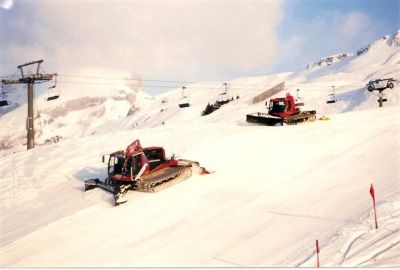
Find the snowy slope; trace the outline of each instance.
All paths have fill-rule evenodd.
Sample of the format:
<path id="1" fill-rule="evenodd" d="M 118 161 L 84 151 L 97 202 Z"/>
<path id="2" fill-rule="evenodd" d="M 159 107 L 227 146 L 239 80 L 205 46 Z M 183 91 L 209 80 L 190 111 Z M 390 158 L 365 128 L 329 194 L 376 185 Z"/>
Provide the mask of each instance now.
<path id="1" fill-rule="evenodd" d="M 92 133 L 94 128 L 107 122 L 121 118 L 133 113 L 140 109 L 137 104 L 145 105 L 149 96 L 142 92 L 140 83 L 130 80 L 118 80 L 100 79 L 103 76 L 120 77 L 130 78 L 129 74 L 119 71 L 94 68 L 86 68 L 77 73 L 73 78 L 67 78 L 68 83 L 58 82 L 57 91 L 51 94 L 59 94 L 61 98 L 51 101 L 46 101 L 49 91 L 35 98 L 34 107 L 35 131 L 35 145 L 41 145 L 53 143 L 69 138 L 85 136 Z M 1 143 L 0 150 L 6 154 L 12 152 L 19 151 L 26 148 L 26 137 L 25 122 L 27 111 L 27 105 L 26 103 L 0 117 L 0 123 L 2 127 L 0 134 Z M 93 85 L 93 76 L 96 75 L 96 81 Z M 12 134 L 8 131 L 12 129 Z M 23 92 L 23 89 L 17 92 Z"/>
<path id="2" fill-rule="evenodd" d="M 2 164 L 8 164 L 2 169 L 1 244 L 0 255 L 2 266 L 266 266 L 301 266 L 314 265 L 313 245 L 316 238 L 322 242 L 322 265 L 353 266 L 359 264 L 398 265 L 398 261 L 390 262 L 370 259 L 391 244 L 398 251 L 399 197 L 399 107 L 394 107 L 344 114 L 336 117 L 334 121 L 275 128 L 237 126 L 228 124 L 188 125 L 183 128 L 159 128 L 117 133 L 112 137 L 100 135 L 47 146 L 2 158 Z M 126 146 L 134 138 L 141 138 L 143 145 L 164 145 L 169 154 L 176 153 L 188 158 L 199 160 L 204 166 L 217 170 L 214 174 L 207 176 L 194 176 L 185 182 L 154 194 L 131 192 L 128 203 L 116 208 L 112 207 L 112 196 L 101 190 L 82 193 L 83 179 L 90 177 L 105 177 L 105 168 L 100 162 L 100 155 Z M 377 189 L 381 227 L 378 232 L 374 233 L 371 201 L 368 192 L 370 183 L 374 183 Z M 370 249 L 349 261 L 331 244 L 351 254 L 366 244 Z M 361 234 L 370 236 L 349 247 L 348 239 Z M 387 203 L 393 205 L 389 212 L 383 213 Z"/>
<path id="3" fill-rule="evenodd" d="M 36 143 L 40 145 L 52 143 L 74 137 L 83 137 L 94 133 L 115 132 L 106 128 L 110 121 L 116 121 L 112 124 L 120 129 L 143 128 L 178 122 L 203 121 L 199 116 L 208 103 L 214 103 L 224 91 L 223 82 L 186 84 L 185 94 L 189 99 L 191 107 L 179 110 L 178 104 L 182 96 L 181 89 L 177 89 L 152 98 L 143 93 L 140 81 L 108 80 L 112 78 L 131 78 L 130 74 L 117 70 L 106 70 L 95 68 L 81 70 L 74 78 L 67 77 L 61 78 L 60 92 L 61 96 L 57 101 L 45 102 L 46 93 L 36 99 L 35 108 Z M 376 93 L 368 93 L 364 85 L 375 78 L 399 78 L 400 45 L 400 33 L 390 37 L 385 37 L 372 43 L 367 51 L 359 56 L 355 55 L 346 57 L 328 66 L 319 66 L 296 73 L 285 73 L 256 77 L 243 78 L 227 81 L 228 96 L 234 98 L 234 102 L 228 104 L 205 118 L 210 122 L 220 122 L 221 118 L 232 123 L 243 122 L 243 115 L 256 111 L 266 111 L 263 102 L 251 106 L 251 98 L 285 80 L 287 91 L 295 95 L 296 89 L 300 89 L 300 94 L 308 107 L 314 109 L 320 114 L 327 114 L 368 109 L 376 106 Z M 0 118 L 0 124 L 3 128 L 0 132 L 0 153 L 5 154 L 25 149 L 26 145 L 25 121 L 27 108 L 26 104 Z M 391 106 L 399 103 L 398 91 L 387 91 L 388 102 L 384 106 Z M 338 102 L 333 105 L 327 105 L 326 102 L 334 84 Z M 62 80 L 68 80 L 69 84 L 62 84 Z M 14 133 L 7 132 L 11 127 Z M 95 77 L 96 84 L 92 83 Z"/>
<path id="4" fill-rule="evenodd" d="M 198 119 L 208 102 L 213 104 L 224 91 L 223 83 L 202 83 L 187 85 L 184 94 L 189 97 L 191 108 L 179 109 L 178 104 L 183 96 L 180 88 L 158 96 L 150 103 L 149 110 L 143 110 L 128 118 L 122 119 L 115 124 L 121 129 L 135 127 L 149 127 L 194 121 L 242 123 L 247 113 L 266 110 L 263 102 L 253 105 L 252 100 L 254 96 L 285 80 L 286 90 L 296 96 L 296 89 L 300 89 L 299 93 L 305 102 L 308 108 L 316 110 L 320 115 L 346 112 L 358 110 L 365 110 L 377 107 L 377 93 L 371 93 L 367 91 L 365 85 L 371 80 L 379 78 L 400 78 L 399 64 L 400 60 L 400 33 L 390 37 L 385 37 L 371 44 L 368 51 L 360 56 L 354 55 L 345 58 L 328 66 L 315 67 L 296 73 L 283 73 L 260 77 L 238 79 L 226 82 L 228 86 L 228 96 L 233 97 L 234 101 L 225 105 L 220 109 L 205 117 Z M 384 106 L 397 106 L 400 102 L 397 81 L 395 89 L 386 91 L 385 94 L 388 99 Z M 334 104 L 327 104 L 328 95 L 332 93 L 332 86 L 335 86 L 335 92 L 338 102 Z M 279 93 L 275 96 L 281 96 L 286 93 Z M 237 95 L 241 99 L 236 99 Z"/>
<path id="5" fill-rule="evenodd" d="M 49 266 L 187 266 L 229 266 L 315 266 L 315 239 L 321 241 L 321 266 L 400 266 L 400 174 L 398 165 L 400 161 L 400 86 L 387 90 L 388 103 L 378 109 L 377 97 L 365 90 L 365 84 L 374 77 L 400 77 L 398 45 L 383 39 L 377 41 L 361 56 L 352 56 L 327 66 L 294 74 L 288 73 L 228 81 L 228 95 L 240 97 L 207 116 L 201 117 L 200 113 L 208 102 L 214 102 L 223 90 L 223 82 L 188 85 L 184 93 L 190 97 L 191 107 L 181 110 L 178 106 L 181 90 L 177 89 L 151 99 L 143 95 L 133 104 L 141 109 L 127 117 L 112 110 L 101 117 L 89 117 L 90 107 L 83 115 L 78 112 L 68 112 L 65 118 L 56 117 L 54 121 L 65 121 L 65 138 L 57 143 L 43 145 L 29 151 L 18 150 L 13 154 L 7 153 L 0 157 L 0 267 Z M 168 156 L 174 154 L 195 161 L 216 172 L 206 176 L 194 175 L 188 180 L 157 193 L 130 192 L 127 203 L 114 208 L 112 195 L 100 190 L 82 192 L 84 180 L 88 178 L 105 178 L 106 166 L 100 162 L 102 155 L 125 147 L 137 137 L 144 146 L 157 145 L 165 147 Z M 251 104 L 252 97 L 284 80 L 293 96 L 298 87 L 308 107 L 315 108 L 319 115 L 329 115 L 331 120 L 293 126 L 269 127 L 248 125 L 245 121 L 246 112 L 265 111 L 264 103 Z M 371 182 L 375 186 L 380 229 L 374 230 L 373 211 L 369 190 Z M 18 109 L 0 118 L 1 126 L 26 112 Z M 336 86 L 338 103 L 331 105 L 326 102 L 332 83 Z M 95 123 L 88 125 L 76 125 L 80 119 Z M 113 94 L 107 96 L 102 106 L 112 101 Z M 113 103 L 111 108 L 120 108 L 120 103 Z M 2 129 L 0 135 L 10 134 Z M 110 114 L 122 117 L 107 118 Z"/>

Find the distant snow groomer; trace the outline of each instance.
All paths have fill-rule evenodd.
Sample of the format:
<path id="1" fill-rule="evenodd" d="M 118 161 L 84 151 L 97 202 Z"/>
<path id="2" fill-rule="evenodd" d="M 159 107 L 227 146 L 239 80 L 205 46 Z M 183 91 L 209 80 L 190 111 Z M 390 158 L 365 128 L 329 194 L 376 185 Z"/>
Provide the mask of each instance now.
<path id="1" fill-rule="evenodd" d="M 85 191 L 99 187 L 114 194 L 115 204 L 116 206 L 127 201 L 122 197 L 130 190 L 144 191 L 151 192 L 157 191 L 173 184 L 184 180 L 191 176 L 193 169 L 202 174 L 210 173 L 203 167 L 199 167 L 199 163 L 194 161 L 179 159 L 175 160 L 173 155 L 170 159 L 166 159 L 165 150 L 161 147 L 150 147 L 142 148 L 139 140 L 136 140 L 129 145 L 125 151 L 121 150 L 110 154 L 108 161 L 108 176 L 103 182 L 98 179 L 85 180 Z M 103 156 L 101 161 L 105 162 L 105 156 Z"/>
<path id="2" fill-rule="evenodd" d="M 291 125 L 307 121 L 316 121 L 316 110 L 306 111 L 301 111 L 295 101 L 294 97 L 287 93 L 285 98 L 274 98 L 270 99 L 267 113 L 257 113 L 249 114 L 245 117 L 247 122 L 270 126 L 281 125 L 286 124 Z"/>

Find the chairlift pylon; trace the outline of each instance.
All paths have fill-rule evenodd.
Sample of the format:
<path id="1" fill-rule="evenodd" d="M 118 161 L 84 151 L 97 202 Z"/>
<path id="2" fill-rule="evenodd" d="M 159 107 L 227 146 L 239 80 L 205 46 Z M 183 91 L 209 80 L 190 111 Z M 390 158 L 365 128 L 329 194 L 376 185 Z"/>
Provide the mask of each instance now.
<path id="1" fill-rule="evenodd" d="M 59 91 L 56 89 L 57 85 L 57 73 L 55 73 L 54 76 L 54 85 L 49 87 L 48 90 L 48 94 L 46 100 L 47 101 L 51 101 L 59 98 L 60 96 Z"/>

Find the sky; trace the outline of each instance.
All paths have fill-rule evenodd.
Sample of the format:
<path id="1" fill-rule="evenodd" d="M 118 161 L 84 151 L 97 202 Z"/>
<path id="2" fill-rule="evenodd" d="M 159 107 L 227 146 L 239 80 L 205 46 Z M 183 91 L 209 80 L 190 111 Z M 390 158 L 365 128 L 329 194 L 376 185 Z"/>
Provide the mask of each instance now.
<path id="1" fill-rule="evenodd" d="M 17 65 L 43 58 L 46 71 L 72 75 L 80 74 L 89 67 L 99 67 L 105 69 L 120 70 L 122 75 L 128 73 L 134 78 L 145 80 L 146 91 L 153 95 L 169 89 L 161 86 L 181 86 L 185 82 L 220 81 L 249 76 L 257 76 L 280 72 L 297 71 L 303 69 L 308 64 L 330 55 L 346 52 L 353 52 L 386 34 L 394 34 L 399 28 L 399 0 L 204 0 L 137 1 L 119 0 L 109 1 L 101 0 L 0 0 L 0 76 L 15 73 Z M 107 71 L 98 75 L 107 77 Z M 166 80 L 179 82 L 169 84 Z"/>
<path id="2" fill-rule="evenodd" d="M 400 27 L 400 13 L 399 0 L 286 0 L 283 5 L 284 14 L 281 24 L 277 27 L 278 42 L 280 49 L 280 57 L 273 66 L 272 71 L 276 72 L 287 71 L 297 71 L 304 68 L 308 64 L 316 61 L 323 57 L 341 53 L 354 53 L 359 49 L 368 46 L 368 44 L 381 37 L 388 34 L 391 35 L 395 34 Z"/>

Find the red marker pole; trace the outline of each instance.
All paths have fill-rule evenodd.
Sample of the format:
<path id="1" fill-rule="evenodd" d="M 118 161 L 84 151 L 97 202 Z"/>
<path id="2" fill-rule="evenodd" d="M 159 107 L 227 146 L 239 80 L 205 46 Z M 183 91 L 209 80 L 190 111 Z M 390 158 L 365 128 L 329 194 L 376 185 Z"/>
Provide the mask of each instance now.
<path id="1" fill-rule="evenodd" d="M 316 247 L 317 261 L 317 267 L 319 268 L 320 267 L 319 254 L 320 251 L 319 246 L 319 242 L 320 241 L 316 240 Z"/>
<path id="2" fill-rule="evenodd" d="M 375 221 L 375 228 L 378 229 L 377 216 L 376 210 L 376 206 L 375 195 L 374 188 L 373 184 L 371 184 L 370 191 L 371 196 L 373 200 L 374 209 Z"/>

